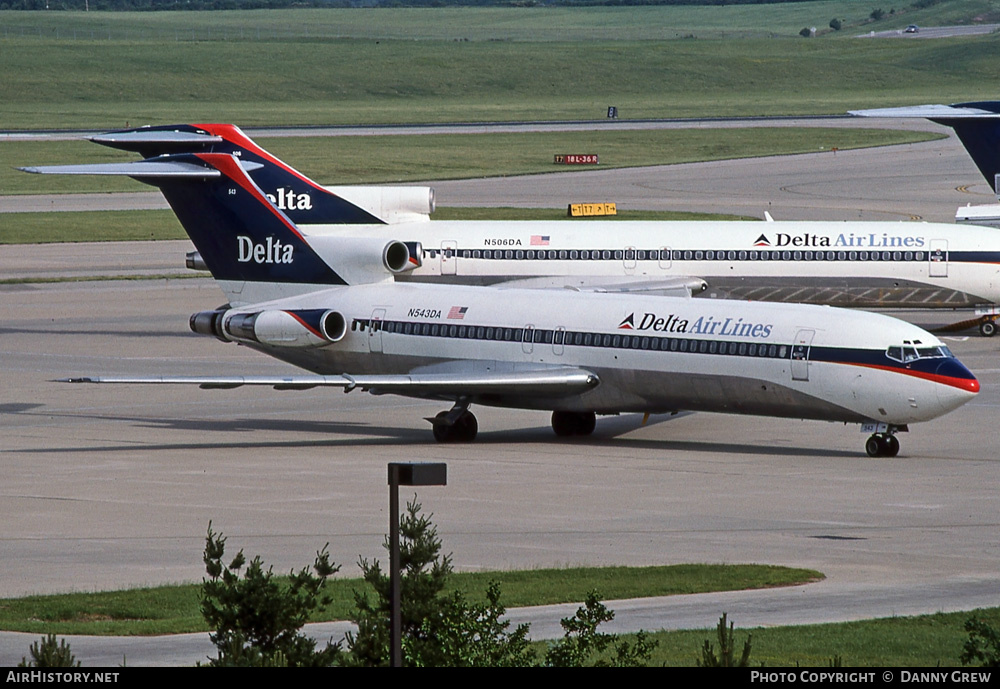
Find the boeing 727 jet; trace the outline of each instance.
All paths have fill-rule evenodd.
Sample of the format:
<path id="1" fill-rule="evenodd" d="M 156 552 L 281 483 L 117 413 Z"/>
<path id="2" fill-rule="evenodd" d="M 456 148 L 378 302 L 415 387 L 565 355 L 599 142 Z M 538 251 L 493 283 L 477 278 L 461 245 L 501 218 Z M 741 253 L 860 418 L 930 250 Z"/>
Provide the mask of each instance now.
<path id="1" fill-rule="evenodd" d="M 438 441 L 472 441 L 479 425 L 469 406 L 474 404 L 550 411 L 557 435 L 589 435 L 597 415 L 625 412 L 660 413 L 692 410 L 857 423 L 870 435 L 864 446 L 870 456 L 894 456 L 899 450 L 897 432 L 955 409 L 976 396 L 980 383 L 937 338 L 915 326 L 883 315 L 816 306 L 594 292 L 398 282 L 395 278 L 410 262 L 409 246 L 399 240 L 306 233 L 273 203 L 249 175 L 259 163 L 243 162 L 228 153 L 177 154 L 130 170 L 135 177 L 160 188 L 228 299 L 227 306 L 191 315 L 192 330 L 253 348 L 309 372 L 284 376 L 78 377 L 76 382 L 138 384 L 195 384 L 213 389 L 262 384 L 290 390 L 324 386 L 447 401 L 453 406 L 430 420 Z"/>

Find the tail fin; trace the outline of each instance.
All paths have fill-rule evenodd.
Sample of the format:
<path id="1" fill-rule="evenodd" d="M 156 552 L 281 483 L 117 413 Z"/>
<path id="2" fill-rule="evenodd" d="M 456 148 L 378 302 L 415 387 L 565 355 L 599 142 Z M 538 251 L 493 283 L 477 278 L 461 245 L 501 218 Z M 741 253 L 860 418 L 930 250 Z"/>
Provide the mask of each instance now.
<path id="1" fill-rule="evenodd" d="M 969 154 L 995 193 L 1000 193 L 1000 126 L 1000 102 L 972 102 L 956 104 L 953 108 L 968 111 L 978 111 L 976 115 L 966 114 L 957 117 L 951 116 L 929 118 L 934 122 L 953 128 Z"/>
<path id="2" fill-rule="evenodd" d="M 288 216 L 272 204 L 233 155 L 220 153 L 200 153 L 160 157 L 162 161 L 202 166 L 208 172 L 218 172 L 212 178 L 200 181 L 187 177 L 146 175 L 141 180 L 159 187 L 201 255 L 207 267 L 217 280 L 312 285 L 342 285 L 347 283 L 312 248 Z"/>
<path id="3" fill-rule="evenodd" d="M 285 213 L 275 206 L 249 176 L 247 170 L 258 168 L 260 164 L 239 161 L 234 155 L 219 153 L 180 153 L 137 162 L 21 168 L 25 172 L 49 174 L 123 175 L 159 187 L 197 249 L 202 261 L 234 305 L 265 301 L 333 286 L 379 282 L 410 269 L 411 255 L 406 243 L 377 237 L 315 236 L 307 238 Z"/>
<path id="4" fill-rule="evenodd" d="M 995 101 L 961 103 L 950 105 L 932 105 L 852 111 L 852 115 L 868 117 L 920 117 L 952 128 L 995 193 L 1000 194 L 1000 102 Z"/>
<path id="5" fill-rule="evenodd" d="M 291 220 L 299 225 L 338 224 L 383 224 L 405 220 L 425 219 L 434 210 L 433 191 L 427 187 L 324 187 L 285 163 L 259 146 L 234 124 L 184 124 L 139 128 L 106 133 L 92 137 L 91 141 L 114 148 L 136 152 L 146 158 L 167 154 L 188 153 L 230 153 L 245 162 L 257 164 L 251 175 L 273 204 L 288 215 Z"/>

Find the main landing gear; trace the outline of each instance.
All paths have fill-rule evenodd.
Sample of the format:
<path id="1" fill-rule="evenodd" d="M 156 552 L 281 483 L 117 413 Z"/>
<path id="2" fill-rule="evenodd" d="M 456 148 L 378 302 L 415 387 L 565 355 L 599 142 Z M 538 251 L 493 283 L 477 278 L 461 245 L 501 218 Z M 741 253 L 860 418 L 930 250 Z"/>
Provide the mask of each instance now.
<path id="1" fill-rule="evenodd" d="M 561 437 L 576 436 L 587 436 L 593 433 L 596 425 L 596 416 L 594 412 L 579 412 L 553 411 L 551 419 L 551 424 L 556 435 Z"/>
<path id="2" fill-rule="evenodd" d="M 478 422 L 474 414 L 466 409 L 456 407 L 449 411 L 442 411 L 432 419 L 428 419 L 433 425 L 433 433 L 435 440 L 441 443 L 470 443 L 474 441 L 478 432 Z"/>
<path id="3" fill-rule="evenodd" d="M 433 424 L 433 433 L 435 440 L 441 443 L 469 443 L 475 440 L 478 430 L 478 423 L 474 414 L 468 410 L 468 405 L 460 400 L 451 410 L 438 413 L 435 417 L 426 419 Z M 596 415 L 592 412 L 577 412 L 555 411 L 552 415 L 552 427 L 557 436 L 563 437 L 576 436 L 588 436 L 594 432 L 596 425 Z"/>
<path id="4" fill-rule="evenodd" d="M 890 432 L 884 433 L 876 433 L 870 436 L 866 442 L 865 447 L 867 454 L 871 457 L 894 457 L 899 453 L 900 445 L 898 439 Z"/>

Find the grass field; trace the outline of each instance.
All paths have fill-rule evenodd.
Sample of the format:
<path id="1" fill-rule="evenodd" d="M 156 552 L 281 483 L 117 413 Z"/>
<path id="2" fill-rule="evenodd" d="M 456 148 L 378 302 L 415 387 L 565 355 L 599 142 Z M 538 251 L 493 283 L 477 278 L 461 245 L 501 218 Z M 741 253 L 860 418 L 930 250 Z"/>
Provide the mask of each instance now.
<path id="1" fill-rule="evenodd" d="M 1000 36 L 930 40 L 851 39 L 848 31 L 806 40 L 795 35 L 804 24 L 824 27 L 833 15 L 859 22 L 870 9 L 858 3 L 833 1 L 725 7 L 542 8 L 160 13 L 78 13 L 4 12 L 0 46 L 0 129 L 110 127 L 172 121 L 237 121 L 245 125 L 505 120 L 600 119 L 613 104 L 623 118 L 816 113 L 841 113 L 850 108 L 995 97 L 997 82 L 995 62 Z M 940 7 L 895 16 L 870 27 L 881 29 L 945 15 L 968 18 L 997 4 L 983 0 L 953 0 Z"/>
<path id="2" fill-rule="evenodd" d="M 900 3 L 879 22 L 869 22 L 869 14 L 878 3 L 862 3 L 855 0 L 814 0 L 806 2 L 761 4 L 604 7 L 490 7 L 262 10 L 211 12 L 4 12 L 0 38 L 28 36 L 84 40 L 258 41 L 348 38 L 391 40 L 446 40 L 540 42 L 647 40 L 796 37 L 803 26 L 829 31 L 828 24 L 833 17 L 843 20 L 844 28 L 831 36 L 850 37 L 868 30 L 900 29 L 911 23 L 926 25 L 966 24 L 978 17 L 993 22 L 1000 9 L 996 0 L 948 0 L 926 9 L 915 10 Z"/>
<path id="3" fill-rule="evenodd" d="M 582 601 L 590 591 L 597 590 L 607 600 L 716 591 L 742 590 L 804 584 L 825 578 L 818 571 L 763 565 L 675 565 L 658 567 L 623 567 L 548 569 L 501 572 L 456 573 L 449 576 L 450 586 L 465 593 L 471 601 L 485 602 L 485 593 L 490 582 L 497 581 L 502 585 L 504 605 L 515 607 Z M 110 592 L 25 597 L 0 601 L 0 630 L 40 633 L 115 635 L 146 635 L 207 630 L 199 610 L 200 583 Z M 346 620 L 354 608 L 354 592 L 369 589 L 362 579 L 330 579 L 326 586 L 332 601 L 328 609 L 311 621 Z"/>
<path id="4" fill-rule="evenodd" d="M 892 668 L 897 667 L 961 667 L 959 657 L 968 635 L 962 627 L 973 613 L 961 612 L 913 617 L 900 617 L 835 624 L 743 629 L 739 629 L 740 619 L 729 618 L 737 627 L 736 635 L 737 650 L 741 651 L 744 640 L 750 635 L 752 646 L 750 666 L 820 668 L 828 667 L 834 657 L 839 657 L 844 667 Z M 658 633 L 652 636 L 660 643 L 658 649 L 654 652 L 651 665 L 693 666 L 700 657 L 702 645 L 707 638 L 718 650 L 719 645 L 713 632 L 702 630 Z M 1000 623 L 1000 608 L 976 613 L 995 627 Z"/>
<path id="5" fill-rule="evenodd" d="M 444 135 L 259 138 L 259 143 L 277 156 L 324 184 L 353 184 L 435 180 L 565 171 L 552 163 L 554 153 L 598 153 L 602 168 L 645 166 L 768 155 L 802 153 L 919 142 L 934 139 L 938 135 L 922 132 L 863 129 L 787 128 L 754 128 L 750 129 L 707 129 Z M 136 160 L 136 155 L 81 141 L 0 141 L 0 194 L 81 192 L 150 191 L 150 186 L 125 178 L 85 176 L 40 176 L 21 173 L 15 167 L 58 164 L 97 163 Z"/>

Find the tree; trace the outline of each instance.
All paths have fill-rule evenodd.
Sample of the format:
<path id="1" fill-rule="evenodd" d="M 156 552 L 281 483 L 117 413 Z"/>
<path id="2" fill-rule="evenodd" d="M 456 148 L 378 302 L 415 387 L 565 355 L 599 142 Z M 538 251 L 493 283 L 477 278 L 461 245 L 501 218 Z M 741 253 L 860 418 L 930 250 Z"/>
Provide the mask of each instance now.
<path id="1" fill-rule="evenodd" d="M 702 650 L 702 658 L 698 660 L 698 667 L 748 667 L 751 648 L 751 638 L 750 634 L 745 641 L 742 654 L 738 662 L 735 658 L 735 645 L 734 624 L 730 623 L 727 631 L 727 614 L 723 613 L 717 625 L 717 637 L 720 647 L 720 654 L 716 656 L 714 648 L 709 640 L 705 640 Z"/>
<path id="2" fill-rule="evenodd" d="M 976 664 L 981 667 L 1000 667 L 1000 632 L 984 621 L 976 617 L 971 617 L 964 625 L 965 630 L 969 633 L 969 637 L 964 646 L 960 658 L 963 665 L 971 665 Z"/>
<path id="3" fill-rule="evenodd" d="M 548 649 L 544 664 L 551 667 L 644 667 L 648 662 L 652 651 L 657 645 L 657 641 L 650 641 L 644 631 L 638 632 L 634 646 L 616 636 L 598 632 L 599 624 L 613 620 L 615 613 L 602 604 L 597 593 L 592 591 L 587 596 L 584 606 L 578 609 L 573 617 L 560 620 L 565 636 Z"/>
<path id="4" fill-rule="evenodd" d="M 500 602 L 500 583 L 491 582 L 487 591 L 487 603 L 481 604 L 468 603 L 461 592 L 456 591 L 445 602 L 436 621 L 427 620 L 424 631 L 433 633 L 436 643 L 432 654 L 438 666 L 461 667 L 520 667 L 534 665 L 537 659 L 527 637 L 529 624 L 518 625 L 513 631 L 508 631 L 510 623 L 502 619 L 507 610 Z M 423 654 L 431 647 L 427 644 L 413 645 L 407 638 L 403 644 L 403 654 L 412 666 L 427 666 L 433 664 L 430 657 L 425 658 Z"/>
<path id="5" fill-rule="evenodd" d="M 401 629 L 404 665 L 413 666 L 515 666 L 529 664 L 533 657 L 527 639 L 527 626 L 523 625 L 509 632 L 509 623 L 501 619 L 506 611 L 500 600 L 500 586 L 494 582 L 488 587 L 486 604 L 470 604 L 461 592 L 445 593 L 448 578 L 453 571 L 450 555 L 441 555 L 442 543 L 429 517 L 420 514 L 422 506 L 414 500 L 407 503 L 405 514 L 400 517 Z M 361 559 L 359 563 L 365 580 L 373 590 L 374 597 L 365 592 L 355 592 L 356 611 L 353 620 L 359 626 L 356 634 L 348 634 L 347 641 L 351 662 L 367 666 L 384 666 L 389 664 L 390 580 L 378 562 Z M 388 550 L 390 546 L 387 538 L 383 546 Z"/>
<path id="6" fill-rule="evenodd" d="M 53 634 L 49 634 L 40 640 L 35 642 L 29 647 L 29 652 L 32 658 L 30 662 L 24 657 L 18 667 L 38 667 L 43 668 L 66 667 L 80 667 L 80 663 L 76 660 L 65 640 L 57 641 L 57 637 Z"/>
<path id="7" fill-rule="evenodd" d="M 841 30 L 842 26 L 842 22 L 839 18 L 834 18 L 829 22 L 829 26 L 835 31 Z"/>
<path id="8" fill-rule="evenodd" d="M 208 577 L 202 584 L 202 614 L 215 631 L 210 635 L 219 655 L 209 663 L 213 666 L 317 666 L 322 665 L 385 666 L 389 664 L 390 582 L 377 561 L 358 561 L 370 590 L 355 593 L 355 610 L 352 617 L 359 630 L 347 634 L 347 653 L 337 643 L 317 652 L 314 642 L 299 631 L 311 613 L 329 602 L 323 590 L 327 578 L 339 569 L 329 563 L 326 545 L 318 554 L 312 570 L 292 572 L 286 585 L 279 584 L 258 556 L 248 566 L 241 550 L 228 566 L 223 564 L 225 537 L 215 534 L 209 524 L 204 557 Z M 490 582 L 484 603 L 471 603 L 461 591 L 445 592 L 452 568 L 450 555 L 441 555 L 441 541 L 429 517 L 420 514 L 421 505 L 413 500 L 400 520 L 401 609 L 403 662 L 409 666 L 521 667 L 540 664 L 528 638 L 528 624 L 510 629 L 498 582 Z M 561 620 L 566 636 L 551 646 L 542 664 L 550 666 L 644 666 L 655 646 L 642 631 L 633 644 L 597 631 L 600 624 L 615 617 L 592 592 L 574 617 Z"/>
<path id="9" fill-rule="evenodd" d="M 422 506 L 414 500 L 407 503 L 405 514 L 400 517 L 400 566 L 402 573 L 400 587 L 401 634 L 411 651 L 431 664 L 435 664 L 431 647 L 434 642 L 433 619 L 447 600 L 442 594 L 448 575 L 452 572 L 451 555 L 441 556 L 441 541 L 428 516 L 420 515 Z M 383 573 L 378 560 L 369 561 L 363 558 L 358 563 L 364 579 L 374 591 L 374 599 L 366 592 L 355 592 L 356 611 L 352 620 L 358 625 L 358 633 L 347 635 L 347 643 L 353 662 L 368 666 L 386 666 L 389 662 L 390 595 L 391 589 L 389 574 Z M 387 535 L 383 546 L 389 551 L 390 545 Z"/>
<path id="10" fill-rule="evenodd" d="M 323 593 L 326 579 L 340 569 L 330 563 L 326 545 L 318 552 L 312 568 L 315 574 L 307 568 L 290 573 L 287 584 L 275 579 L 271 568 L 265 570 L 260 556 L 253 559 L 241 577 L 240 571 L 246 563 L 242 549 L 228 566 L 223 564 L 226 539 L 220 534 L 215 534 L 210 523 L 203 557 L 208 578 L 203 580 L 201 596 L 201 611 L 205 620 L 214 631 L 210 636 L 218 651 L 218 657 L 209 661 L 212 666 L 260 666 L 277 665 L 300 666 L 326 666 L 334 664 L 340 656 L 339 644 L 328 643 L 324 649 L 316 651 L 316 641 L 300 632 L 312 612 L 328 605 L 329 597 Z"/>

